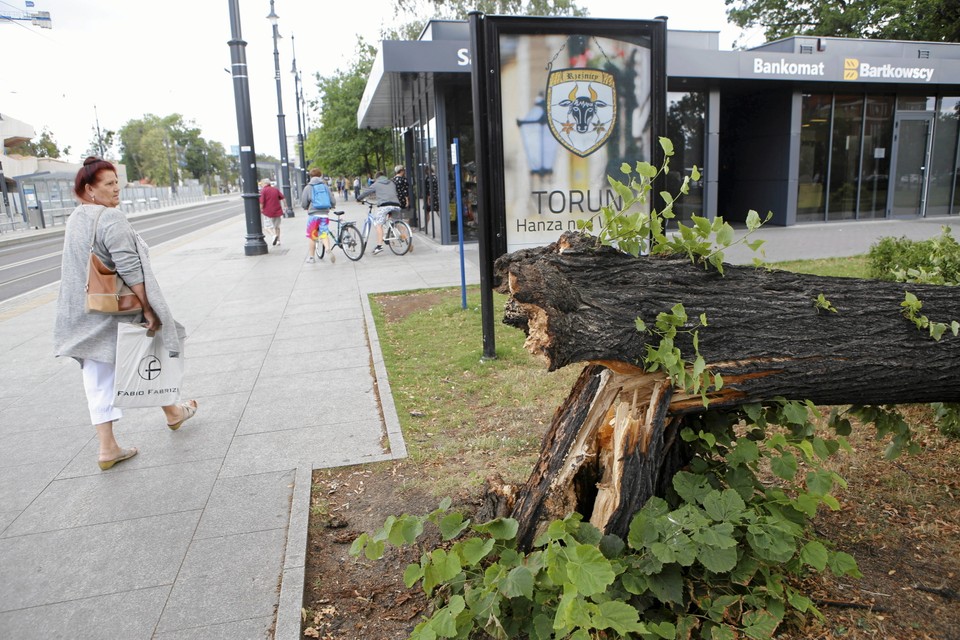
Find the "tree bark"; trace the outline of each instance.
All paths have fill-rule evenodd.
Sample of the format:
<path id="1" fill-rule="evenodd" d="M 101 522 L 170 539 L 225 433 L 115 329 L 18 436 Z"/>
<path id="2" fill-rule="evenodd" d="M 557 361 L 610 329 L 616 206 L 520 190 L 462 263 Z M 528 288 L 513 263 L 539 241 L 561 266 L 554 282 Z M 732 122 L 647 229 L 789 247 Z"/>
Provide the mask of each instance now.
<path id="1" fill-rule="evenodd" d="M 901 303 L 907 290 L 923 301 L 922 314 L 939 323 L 960 320 L 960 298 L 957 288 L 804 275 L 771 269 L 724 265 L 724 274 L 702 268 L 683 257 L 631 257 L 582 234 L 567 233 L 555 244 L 501 256 L 495 266 L 501 292 L 509 294 L 503 321 L 527 332 L 526 349 L 545 358 L 549 371 L 574 363 L 589 363 L 567 399 L 555 415 L 533 474 L 517 495 L 513 516 L 521 522 L 520 544 L 528 547 L 547 522 L 577 510 L 606 532 L 626 535 L 630 518 L 650 496 L 660 494 L 686 460 L 677 433 L 685 416 L 705 411 L 701 397 L 673 388 L 661 373 L 651 374 L 642 370 L 648 344 L 656 348 L 659 337 L 636 330 L 637 317 L 653 328 L 657 315 L 682 302 L 693 325 L 704 312 L 709 325 L 699 329 L 699 350 L 712 372 L 723 375 L 724 388 L 708 393 L 711 409 L 781 398 L 812 401 L 820 405 L 960 402 L 960 339 L 947 332 L 939 343 L 901 314 Z M 674 341 L 686 358 L 693 359 L 692 336 L 681 331 Z M 834 313 L 814 306 L 820 293 L 838 310 Z"/>

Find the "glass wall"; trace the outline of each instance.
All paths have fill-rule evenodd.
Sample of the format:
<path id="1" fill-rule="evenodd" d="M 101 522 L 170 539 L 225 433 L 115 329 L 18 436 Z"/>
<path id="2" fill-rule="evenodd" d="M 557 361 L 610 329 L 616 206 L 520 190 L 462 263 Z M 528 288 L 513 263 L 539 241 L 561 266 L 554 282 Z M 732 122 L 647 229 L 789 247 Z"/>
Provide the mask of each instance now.
<path id="1" fill-rule="evenodd" d="M 890 165 L 892 155 L 893 125 L 896 101 L 893 95 L 836 94 L 803 94 L 801 110 L 801 145 L 799 162 L 797 222 L 875 218 L 885 218 L 888 197 Z M 913 106 L 926 104 L 925 100 L 907 102 Z"/>
<path id="2" fill-rule="evenodd" d="M 678 195 L 680 187 L 685 176 L 690 176 L 694 165 L 701 171 L 701 180 L 689 182 L 689 194 L 680 196 L 674 207 L 677 221 L 689 222 L 692 214 L 703 216 L 704 154 L 705 143 L 704 128 L 706 120 L 706 92 L 668 92 L 667 124 L 667 136 L 674 144 L 675 155 L 671 159 L 670 173 L 667 175 L 666 190 L 674 196 Z"/>
<path id="3" fill-rule="evenodd" d="M 826 203 L 825 190 L 828 165 L 832 103 L 832 94 L 803 94 L 802 99 L 800 155 L 799 162 L 797 216 L 797 222 L 821 221 L 825 219 Z"/>
<path id="4" fill-rule="evenodd" d="M 944 97 L 934 125 L 934 139 L 930 170 L 928 174 L 929 183 L 926 215 L 935 215 L 956 214 L 960 205 L 956 197 L 957 183 L 960 173 L 957 169 L 958 147 L 958 116 L 960 116 L 960 97 Z"/>
<path id="5" fill-rule="evenodd" d="M 832 151 L 830 165 L 829 196 L 827 211 L 828 220 L 844 220 L 856 218 L 858 178 L 860 174 L 861 132 L 863 124 L 863 95 L 836 95 L 834 101 L 832 139 Z"/>
<path id="6" fill-rule="evenodd" d="M 889 170 L 892 151 L 892 125 L 896 99 L 891 95 L 867 95 L 865 105 L 864 139 L 860 179 L 859 218 L 884 218 L 889 187 Z"/>
<path id="7" fill-rule="evenodd" d="M 461 192 L 461 204 L 463 215 L 464 241 L 476 241 L 478 237 L 478 226 L 476 216 L 477 195 L 476 190 L 476 163 L 472 159 L 476 157 L 473 130 L 473 109 L 471 89 L 468 82 L 454 87 L 448 92 L 445 107 L 447 140 L 451 143 L 457 138 L 459 145 Z M 447 187 L 451 242 L 458 241 L 457 205 L 456 200 L 456 176 L 453 170 L 452 158 L 448 154 L 447 164 L 450 168 Z M 448 145 L 447 154 L 451 153 Z"/>

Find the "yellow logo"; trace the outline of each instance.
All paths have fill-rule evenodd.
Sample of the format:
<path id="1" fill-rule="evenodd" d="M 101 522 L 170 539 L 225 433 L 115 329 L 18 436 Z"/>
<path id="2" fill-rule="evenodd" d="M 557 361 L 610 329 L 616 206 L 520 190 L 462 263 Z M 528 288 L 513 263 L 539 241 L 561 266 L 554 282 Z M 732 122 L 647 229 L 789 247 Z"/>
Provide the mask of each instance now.
<path id="1" fill-rule="evenodd" d="M 859 60 L 857 59 L 846 58 L 844 62 L 843 80 L 859 80 Z"/>

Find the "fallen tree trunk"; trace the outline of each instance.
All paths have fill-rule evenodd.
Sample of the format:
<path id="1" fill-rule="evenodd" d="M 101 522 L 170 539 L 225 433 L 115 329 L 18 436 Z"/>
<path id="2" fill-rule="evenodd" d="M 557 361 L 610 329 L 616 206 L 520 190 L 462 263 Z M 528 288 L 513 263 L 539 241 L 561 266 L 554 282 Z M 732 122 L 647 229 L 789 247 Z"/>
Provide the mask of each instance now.
<path id="1" fill-rule="evenodd" d="M 705 410 L 700 396 L 673 389 L 662 374 L 645 373 L 642 366 L 648 342 L 659 338 L 636 330 L 637 317 L 652 327 L 658 314 L 682 302 L 690 319 L 705 313 L 710 325 L 699 330 L 699 350 L 712 372 L 723 375 L 724 387 L 708 394 L 712 409 L 777 398 L 808 399 L 820 405 L 960 402 L 960 339 L 949 333 L 938 343 L 901 314 L 901 303 L 907 290 L 923 301 L 922 314 L 940 323 L 960 319 L 960 297 L 956 288 L 813 276 L 725 264 L 724 275 L 698 267 L 682 256 L 633 258 L 584 235 L 570 233 L 552 245 L 503 255 L 494 266 L 502 292 L 510 294 L 503 321 L 527 332 L 526 349 L 545 358 L 550 371 L 577 362 L 590 363 L 555 416 L 545 439 L 538 466 L 518 494 L 512 515 L 521 522 L 520 543 L 529 546 L 542 524 L 579 510 L 604 531 L 625 536 L 631 515 L 652 495 L 660 494 L 685 459 L 676 434 L 683 420 Z M 693 358 L 692 338 L 679 333 L 675 342 L 687 358 Z M 820 293 L 838 310 L 834 313 L 814 306 Z"/>

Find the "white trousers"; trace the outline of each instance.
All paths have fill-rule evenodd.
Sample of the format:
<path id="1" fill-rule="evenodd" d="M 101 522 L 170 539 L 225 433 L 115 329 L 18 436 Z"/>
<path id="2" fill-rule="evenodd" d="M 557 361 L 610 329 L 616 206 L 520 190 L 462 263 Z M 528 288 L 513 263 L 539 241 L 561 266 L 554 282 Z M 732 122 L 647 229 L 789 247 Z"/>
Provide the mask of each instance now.
<path id="1" fill-rule="evenodd" d="M 113 407 L 115 371 L 115 364 L 86 359 L 82 363 L 82 374 L 84 387 L 87 398 L 90 417 L 93 425 L 97 425 L 118 420 L 123 416 L 121 409 Z"/>

